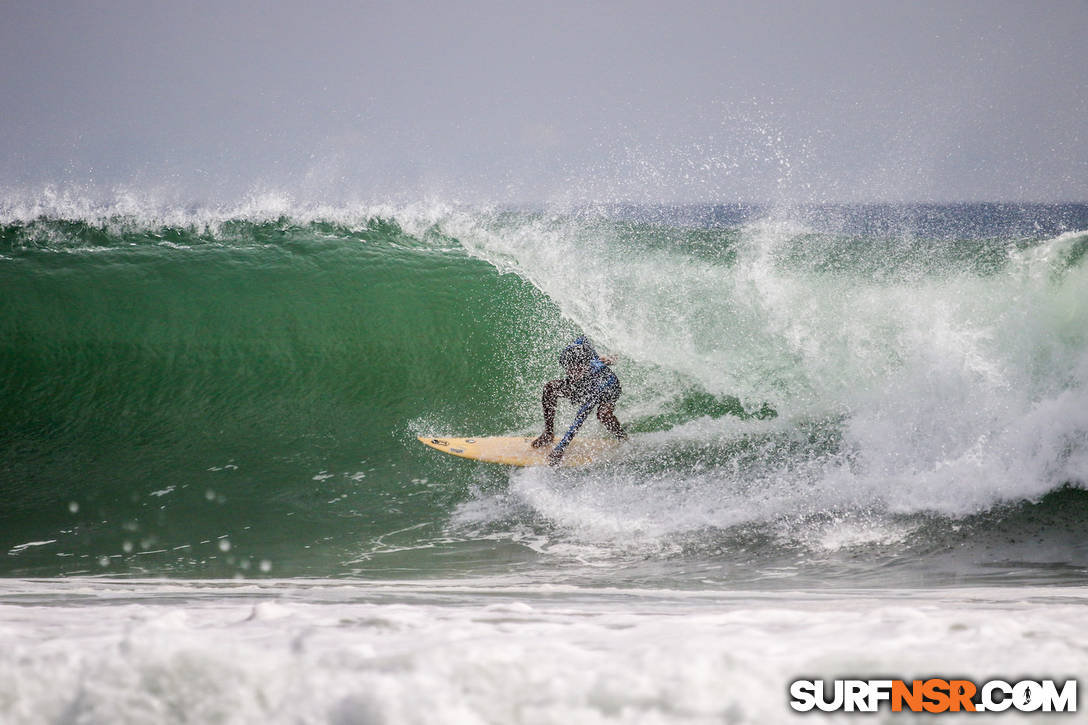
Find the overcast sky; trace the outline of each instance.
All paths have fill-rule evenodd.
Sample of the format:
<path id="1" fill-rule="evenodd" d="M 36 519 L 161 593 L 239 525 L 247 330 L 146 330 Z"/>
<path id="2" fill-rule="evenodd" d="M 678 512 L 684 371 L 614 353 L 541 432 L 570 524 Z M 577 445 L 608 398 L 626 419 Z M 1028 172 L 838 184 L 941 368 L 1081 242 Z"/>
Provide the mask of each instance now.
<path id="1" fill-rule="evenodd" d="M 839 201 L 1088 200 L 1088 0 L 1008 1 L 608 2 L 155 2 L 144 0 L 105 2 L 0 0 L 0 185 L 28 189 L 42 184 L 170 188 L 205 202 L 257 190 L 282 190 L 307 200 L 437 198 L 465 201 L 635 200 L 668 201 Z"/>

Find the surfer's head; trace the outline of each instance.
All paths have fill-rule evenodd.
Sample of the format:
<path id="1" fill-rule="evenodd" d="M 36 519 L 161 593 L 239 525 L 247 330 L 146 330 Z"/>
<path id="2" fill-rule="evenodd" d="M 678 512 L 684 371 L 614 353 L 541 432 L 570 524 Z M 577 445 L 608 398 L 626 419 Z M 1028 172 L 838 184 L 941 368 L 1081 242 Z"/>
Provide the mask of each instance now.
<path id="1" fill-rule="evenodd" d="M 559 362 L 561 366 L 568 369 L 588 365 L 591 361 L 597 357 L 595 352 L 588 342 L 585 336 L 581 336 L 561 351 L 559 355 Z"/>

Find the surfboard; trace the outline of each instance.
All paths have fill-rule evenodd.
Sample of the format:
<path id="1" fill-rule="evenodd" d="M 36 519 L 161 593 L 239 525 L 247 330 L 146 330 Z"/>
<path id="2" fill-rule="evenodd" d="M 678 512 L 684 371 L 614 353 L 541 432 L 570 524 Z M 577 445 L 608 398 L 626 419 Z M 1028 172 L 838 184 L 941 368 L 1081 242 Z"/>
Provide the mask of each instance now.
<path id="1" fill-rule="evenodd" d="M 535 449 L 530 444 L 533 439 L 522 437 L 491 437 L 463 438 L 420 436 L 418 440 L 429 447 L 459 457 L 485 462 L 517 466 L 548 466 L 547 454 L 552 450 L 553 445 Z M 560 467 L 573 467 L 602 462 L 610 458 L 618 450 L 620 442 L 616 439 L 588 438 L 575 438 L 568 446 L 560 463 Z"/>

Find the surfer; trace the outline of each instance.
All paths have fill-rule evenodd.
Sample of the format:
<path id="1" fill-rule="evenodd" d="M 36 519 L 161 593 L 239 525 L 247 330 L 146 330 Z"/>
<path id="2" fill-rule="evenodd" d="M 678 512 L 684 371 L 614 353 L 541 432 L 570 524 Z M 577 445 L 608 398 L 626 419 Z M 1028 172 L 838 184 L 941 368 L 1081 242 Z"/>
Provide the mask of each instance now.
<path id="1" fill-rule="evenodd" d="M 566 448 L 593 409 L 597 408 L 597 417 L 604 427 L 622 441 L 628 437 L 614 413 L 614 406 L 622 391 L 619 380 L 609 367 L 615 362 L 613 358 L 599 356 L 585 336 L 581 336 L 559 353 L 559 361 L 566 371 L 566 378 L 547 382 L 543 387 L 542 402 L 544 421 L 544 432 L 531 442 L 532 447 L 539 448 L 551 444 L 554 439 L 554 421 L 558 397 L 568 397 L 579 409 L 568 431 L 548 455 L 549 463 L 554 466 L 559 464 Z"/>

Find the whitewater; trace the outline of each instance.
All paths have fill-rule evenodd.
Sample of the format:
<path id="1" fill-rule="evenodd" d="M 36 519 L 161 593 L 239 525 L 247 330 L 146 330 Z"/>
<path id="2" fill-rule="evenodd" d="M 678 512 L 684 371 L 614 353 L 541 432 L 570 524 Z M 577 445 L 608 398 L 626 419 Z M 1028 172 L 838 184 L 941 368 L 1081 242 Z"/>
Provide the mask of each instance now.
<path id="1" fill-rule="evenodd" d="M 788 719 L 788 682 L 803 676 L 1076 677 L 1085 667 L 1088 548 L 1088 205 L 605 205 L 486 208 L 443 203 L 308 205 L 271 193 L 228 206 L 180 205 L 122 196 L 104 202 L 51 191 L 0 200 L 0 581 L 0 719 L 13 722 L 768 722 Z M 616 359 L 624 391 L 616 410 L 633 439 L 622 459 L 582 470 L 512 469 L 454 459 L 419 446 L 416 435 L 534 435 L 540 431 L 540 385 L 559 375 L 556 352 L 579 333 Z"/>

